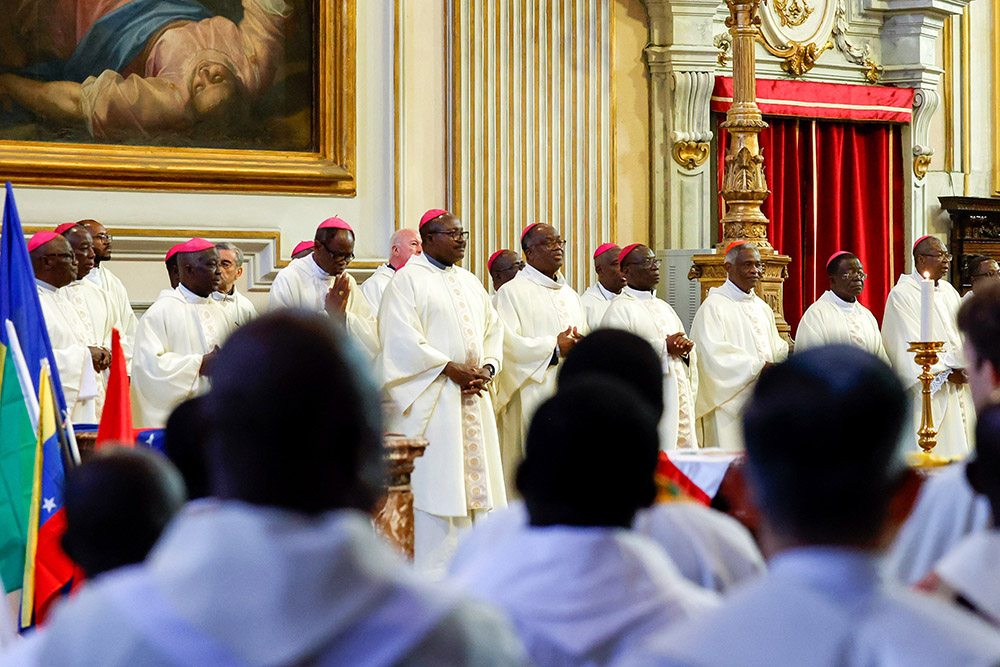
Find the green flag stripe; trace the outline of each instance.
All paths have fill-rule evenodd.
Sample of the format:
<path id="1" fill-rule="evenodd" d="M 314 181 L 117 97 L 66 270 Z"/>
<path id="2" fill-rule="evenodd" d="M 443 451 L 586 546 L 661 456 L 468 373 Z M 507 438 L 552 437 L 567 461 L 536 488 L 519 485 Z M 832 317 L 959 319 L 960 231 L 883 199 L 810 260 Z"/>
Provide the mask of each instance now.
<path id="1" fill-rule="evenodd" d="M 0 577 L 8 591 L 20 589 L 22 581 L 32 486 L 33 461 L 35 452 L 35 438 L 27 407 L 18 378 L 11 350 L 0 344 Z"/>

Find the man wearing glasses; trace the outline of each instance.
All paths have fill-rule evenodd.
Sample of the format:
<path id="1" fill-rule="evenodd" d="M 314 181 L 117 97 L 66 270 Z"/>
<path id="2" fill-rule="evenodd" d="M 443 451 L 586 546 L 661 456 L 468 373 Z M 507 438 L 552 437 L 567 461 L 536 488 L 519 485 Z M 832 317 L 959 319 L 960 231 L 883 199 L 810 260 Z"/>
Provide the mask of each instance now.
<path id="1" fill-rule="evenodd" d="M 311 254 L 293 260 L 276 275 L 269 297 L 269 311 L 284 308 L 296 308 L 327 313 L 336 320 L 344 323 L 348 331 L 365 351 L 368 361 L 373 361 L 379 349 L 377 326 L 374 312 L 352 276 L 346 271 L 354 256 L 355 234 L 347 222 L 336 216 L 323 221 L 317 228 L 314 239 L 314 249 Z"/>
<path id="2" fill-rule="evenodd" d="M 857 300 L 863 290 L 866 277 L 860 258 L 846 251 L 838 251 L 831 256 L 827 263 L 827 272 L 831 288 L 806 310 L 799 324 L 795 338 L 797 351 L 832 344 L 844 344 L 858 346 L 888 363 L 877 321 L 872 313 Z"/>
<path id="3" fill-rule="evenodd" d="M 385 392 L 392 401 L 388 429 L 412 437 L 425 437 L 429 443 L 423 456 L 417 459 L 412 477 L 414 516 L 414 565 L 433 578 L 442 578 L 460 535 L 493 509 L 506 507 L 499 441 L 489 385 L 502 366 L 504 328 L 480 280 L 473 274 L 457 265 L 464 259 L 468 235 L 459 219 L 443 209 L 432 209 L 422 216 L 419 227 L 423 250 L 398 270 L 383 293 L 379 316 L 379 332 L 383 346 L 376 364 L 385 382 Z"/>
<path id="4" fill-rule="evenodd" d="M 89 232 L 92 240 L 94 253 L 94 267 L 83 277 L 86 281 L 100 288 L 108 294 L 117 315 L 123 347 L 130 362 L 138 320 L 134 313 L 127 291 L 122 281 L 107 268 L 105 262 L 112 260 L 112 251 L 113 237 L 101 223 L 95 220 L 88 219 L 77 222 Z"/>
<path id="5" fill-rule="evenodd" d="M 514 490 L 514 475 L 524 455 L 523 441 L 535 409 L 554 393 L 559 363 L 587 331 L 586 318 L 579 295 L 567 284 L 560 271 L 563 265 L 565 242 L 552 225 L 537 223 L 525 228 L 520 239 L 527 266 L 497 291 L 494 303 L 504 325 L 504 372 L 498 377 L 496 406 L 501 434 L 501 449 L 508 495 Z"/>
<path id="6" fill-rule="evenodd" d="M 934 310 L 931 316 L 931 341 L 944 341 L 944 347 L 939 353 L 939 361 L 929 370 L 934 376 L 931 386 L 931 401 L 934 421 L 938 428 L 937 444 L 933 454 L 947 458 L 961 458 L 970 452 L 975 419 L 974 405 L 965 369 L 968 365 L 964 352 L 963 341 L 957 326 L 957 315 L 961 302 L 958 291 L 945 279 L 953 257 L 940 240 L 932 236 L 923 236 L 912 246 L 914 272 L 902 275 L 888 295 L 882 329 L 884 346 L 894 368 L 910 392 L 913 401 L 912 444 L 917 448 L 917 431 L 921 422 L 921 400 L 922 384 L 919 380 L 921 369 L 914 361 L 913 353 L 908 351 L 911 341 L 920 341 L 921 299 L 921 283 L 926 277 L 934 282 Z"/>
<path id="7" fill-rule="evenodd" d="M 758 249 L 751 243 L 737 240 L 726 249 L 724 265 L 728 280 L 720 287 L 712 288 L 695 315 L 690 336 L 697 348 L 698 391 L 696 401 L 696 414 L 703 424 L 703 446 L 732 450 L 743 450 L 741 419 L 743 409 L 761 372 L 768 367 L 785 359 L 788 352 L 788 343 L 778 334 L 772 309 L 753 291 L 763 275 L 763 266 Z"/>
<path id="8" fill-rule="evenodd" d="M 664 410 L 659 423 L 660 449 L 665 450 L 698 448 L 698 441 L 695 425 L 695 400 L 698 382 L 694 344 L 686 335 L 683 324 L 671 306 L 655 296 L 654 290 L 660 279 L 660 261 L 649 247 L 642 244 L 633 244 L 621 249 L 619 263 L 627 284 L 620 295 L 612 301 L 601 321 L 601 326 L 623 329 L 643 338 L 649 342 L 660 357 L 663 377 Z"/>
<path id="9" fill-rule="evenodd" d="M 997 261 L 990 257 L 985 255 L 976 254 L 976 255 L 967 256 L 965 264 L 971 288 L 963 297 L 963 301 L 968 300 L 975 293 L 988 288 L 993 290 L 1000 282 L 1000 266 Z"/>

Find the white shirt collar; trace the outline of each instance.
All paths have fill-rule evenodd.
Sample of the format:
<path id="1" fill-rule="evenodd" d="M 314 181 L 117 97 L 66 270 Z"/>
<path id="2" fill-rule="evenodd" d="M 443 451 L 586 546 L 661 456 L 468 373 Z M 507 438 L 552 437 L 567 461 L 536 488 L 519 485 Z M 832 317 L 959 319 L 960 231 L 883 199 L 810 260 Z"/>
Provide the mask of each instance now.
<path id="1" fill-rule="evenodd" d="M 848 302 L 842 299 L 831 290 L 827 290 L 822 296 L 821 298 L 836 305 L 843 310 L 847 312 L 854 312 L 859 304 L 857 300 L 853 302 Z"/>
<path id="2" fill-rule="evenodd" d="M 719 288 L 720 292 L 724 294 L 735 301 L 751 301 L 756 297 L 752 290 L 748 293 L 736 286 L 728 277 L 724 284 Z"/>
<path id="3" fill-rule="evenodd" d="M 653 292 L 647 291 L 637 290 L 628 286 L 623 288 L 623 292 L 631 296 L 640 300 L 647 300 L 653 298 Z"/>
<path id="4" fill-rule="evenodd" d="M 44 291 L 48 293 L 52 294 L 56 293 L 58 289 L 52 285 L 46 282 L 36 278 L 35 281 L 37 286 Z"/>
<path id="5" fill-rule="evenodd" d="M 517 275 L 523 275 L 525 279 L 528 279 L 535 283 L 550 289 L 560 289 L 566 284 L 564 278 L 561 273 L 556 273 L 555 280 L 550 279 L 528 263 Z"/>
<path id="6" fill-rule="evenodd" d="M 186 302 L 194 304 L 203 304 L 212 302 L 212 297 L 201 297 L 191 291 L 182 284 L 178 284 L 177 291 Z"/>
<path id="7" fill-rule="evenodd" d="M 85 279 L 94 284 L 98 286 L 102 286 L 101 272 L 99 266 L 95 266 L 91 271 L 86 274 Z"/>
<path id="8" fill-rule="evenodd" d="M 871 591 L 878 587 L 880 582 L 880 560 L 877 555 L 861 550 L 842 547 L 816 545 L 794 548 L 782 552 L 773 557 L 768 564 L 770 576 L 792 579 L 805 582 L 812 587 L 832 594 L 841 599 L 853 600 L 857 596 Z"/>
<path id="9" fill-rule="evenodd" d="M 909 274 L 911 278 L 917 282 L 918 288 L 924 279 L 923 275 L 914 269 L 914 271 L 910 274 Z M 932 281 L 935 291 L 940 290 L 944 281 L 943 279 L 936 282 Z"/>
<path id="10" fill-rule="evenodd" d="M 611 301 L 618 295 L 604 287 L 603 284 L 599 281 L 595 284 L 599 292 L 607 301 Z"/>
<path id="11" fill-rule="evenodd" d="M 332 276 L 318 265 L 313 254 L 309 254 L 308 258 L 302 258 L 307 259 L 311 274 L 318 278 L 326 279 Z"/>

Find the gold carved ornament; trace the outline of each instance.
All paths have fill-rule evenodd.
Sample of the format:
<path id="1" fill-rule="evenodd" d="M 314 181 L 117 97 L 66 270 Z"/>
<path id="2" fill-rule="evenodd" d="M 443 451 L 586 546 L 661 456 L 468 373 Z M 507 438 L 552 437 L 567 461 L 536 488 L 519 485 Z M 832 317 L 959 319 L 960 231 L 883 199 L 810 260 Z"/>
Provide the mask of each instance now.
<path id="1" fill-rule="evenodd" d="M 758 35 L 757 39 L 769 53 L 783 59 L 782 68 L 785 72 L 794 77 L 802 76 L 813 68 L 822 53 L 834 47 L 834 43 L 829 40 L 821 47 L 814 43 L 807 44 L 791 41 L 785 49 L 778 49 L 773 47 L 762 37 Z"/>
<path id="2" fill-rule="evenodd" d="M 922 154 L 914 156 L 913 165 L 913 172 L 916 177 L 921 180 L 925 177 L 929 169 L 933 156 L 930 154 Z"/>
<path id="3" fill-rule="evenodd" d="M 804 0 L 790 0 L 774 0 L 773 6 L 779 17 L 782 26 L 793 27 L 801 26 L 809 17 L 815 9 L 808 6 Z"/>
<path id="4" fill-rule="evenodd" d="M 710 146 L 708 142 L 686 141 L 679 141 L 674 144 L 673 157 L 678 164 L 689 170 L 692 170 L 704 164 L 710 155 Z"/>

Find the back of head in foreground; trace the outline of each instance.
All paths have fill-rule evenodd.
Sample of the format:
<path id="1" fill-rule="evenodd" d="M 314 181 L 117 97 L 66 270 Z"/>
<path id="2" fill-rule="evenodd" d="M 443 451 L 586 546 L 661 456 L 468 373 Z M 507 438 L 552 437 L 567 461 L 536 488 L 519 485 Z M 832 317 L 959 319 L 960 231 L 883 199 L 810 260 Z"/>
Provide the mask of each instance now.
<path id="1" fill-rule="evenodd" d="M 637 510 L 651 505 L 656 495 L 654 476 L 659 450 L 657 426 L 658 414 L 631 388 L 613 377 L 600 374 L 577 378 L 537 409 L 526 436 L 525 457 L 517 472 L 517 487 L 524 499 L 533 526 L 563 525 L 597 527 L 629 527 Z"/>
<path id="2" fill-rule="evenodd" d="M 327 316 L 295 311 L 284 311 L 263 316 L 237 330 L 222 347 L 212 373 L 212 389 L 205 399 L 205 414 L 211 414 L 208 451 L 213 496 L 313 515 L 344 507 L 371 511 L 382 483 L 380 403 L 373 383 L 363 369 L 356 349 L 337 332 Z"/>
<path id="3" fill-rule="evenodd" d="M 913 474 L 906 466 L 899 446 L 908 407 L 905 392 L 892 370 L 877 358 L 852 346 L 829 346 L 802 352 L 763 373 L 743 414 L 749 485 L 763 516 L 763 539 L 766 552 L 802 545 L 834 545 L 868 549 L 880 549 L 890 540 L 909 508 L 916 487 Z M 903 490 L 908 501 L 903 508 L 894 499 Z"/>
<path id="4" fill-rule="evenodd" d="M 976 491 L 988 498 L 992 511 L 993 528 L 1000 526 L 1000 404 L 993 403 L 986 407 L 978 414 L 976 428 L 976 444 L 975 453 L 967 465 L 967 472 L 969 482 Z"/>
<path id="5" fill-rule="evenodd" d="M 63 550 L 81 567 L 89 578 L 120 567 L 142 562 L 169 522 L 186 501 L 184 483 L 178 471 L 161 455 L 143 448 L 114 447 L 102 450 L 81 465 L 69 471 L 66 478 L 65 496 L 66 529 L 62 539 Z"/>

